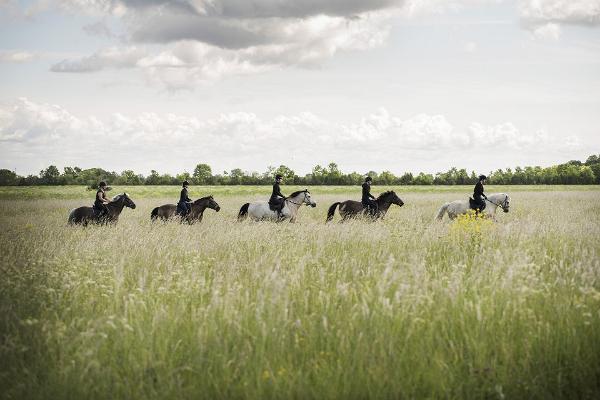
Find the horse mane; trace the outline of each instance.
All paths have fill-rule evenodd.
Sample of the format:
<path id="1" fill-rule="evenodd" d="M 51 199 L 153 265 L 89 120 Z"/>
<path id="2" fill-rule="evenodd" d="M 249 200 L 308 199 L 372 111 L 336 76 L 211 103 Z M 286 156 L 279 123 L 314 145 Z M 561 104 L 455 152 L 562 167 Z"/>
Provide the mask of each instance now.
<path id="1" fill-rule="evenodd" d="M 383 199 L 383 198 L 388 196 L 394 194 L 394 191 L 387 191 L 382 193 L 376 198 L 379 199 Z"/>
<path id="2" fill-rule="evenodd" d="M 302 193 L 309 193 L 309 192 L 306 188 L 305 190 L 301 190 L 293 192 L 289 197 L 294 197 Z"/>
<path id="3" fill-rule="evenodd" d="M 123 194 L 118 194 L 113 197 L 111 201 L 111 202 L 115 202 L 121 199 L 123 197 L 128 195 L 125 193 L 121 193 Z"/>
<path id="4" fill-rule="evenodd" d="M 203 200 L 212 199 L 213 199 L 213 196 L 211 195 L 207 196 L 206 196 L 198 199 L 193 202 L 194 203 L 198 203 Z"/>

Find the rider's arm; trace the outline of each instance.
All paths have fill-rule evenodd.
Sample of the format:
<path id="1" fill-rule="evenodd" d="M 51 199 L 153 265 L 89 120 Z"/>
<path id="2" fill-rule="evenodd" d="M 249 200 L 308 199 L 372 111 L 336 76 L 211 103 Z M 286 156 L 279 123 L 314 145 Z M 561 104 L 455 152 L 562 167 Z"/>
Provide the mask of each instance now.
<path id="1" fill-rule="evenodd" d="M 97 198 L 100 203 L 104 204 L 108 204 L 109 202 L 105 195 L 101 192 L 98 192 L 97 194 Z"/>
<path id="2" fill-rule="evenodd" d="M 371 199 L 375 200 L 376 199 L 375 196 L 374 196 L 370 193 L 368 194 Z"/>

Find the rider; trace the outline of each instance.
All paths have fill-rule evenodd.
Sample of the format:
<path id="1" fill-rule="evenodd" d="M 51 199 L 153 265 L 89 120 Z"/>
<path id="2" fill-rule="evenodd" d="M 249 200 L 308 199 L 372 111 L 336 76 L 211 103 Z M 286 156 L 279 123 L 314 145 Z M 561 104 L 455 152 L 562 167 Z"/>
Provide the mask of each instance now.
<path id="1" fill-rule="evenodd" d="M 98 186 L 98 190 L 97 190 L 94 203 L 93 208 L 99 218 L 103 217 L 103 216 L 108 214 L 108 208 L 105 206 L 111 201 L 107 198 L 106 193 L 107 185 L 105 181 L 101 181 Z"/>
<path id="2" fill-rule="evenodd" d="M 180 197 L 178 205 L 178 209 L 179 208 L 183 211 L 182 215 L 184 216 L 190 213 L 191 211 L 191 204 L 192 200 L 189 198 L 188 194 L 188 190 L 189 182 L 185 179 L 182 184 L 182 189 L 180 193 Z"/>
<path id="3" fill-rule="evenodd" d="M 378 206 L 375 200 L 375 197 L 370 193 L 372 178 L 368 175 L 362 185 L 362 197 L 361 201 L 363 206 L 368 210 L 371 216 L 375 215 L 378 209 Z"/>
<path id="4" fill-rule="evenodd" d="M 486 181 L 487 177 L 484 175 L 480 175 L 478 179 L 479 179 L 474 188 L 474 192 L 473 197 L 475 205 L 479 211 L 483 211 L 486 206 L 485 200 L 487 200 L 487 196 L 484 193 L 484 185 Z"/>
<path id="5" fill-rule="evenodd" d="M 271 196 L 269 200 L 269 204 L 272 208 L 272 209 L 276 211 L 279 218 L 281 218 L 282 214 L 282 210 L 284 206 L 286 197 L 281 193 L 280 186 L 283 177 L 281 174 L 277 174 L 275 178 L 275 183 L 273 184 L 273 188 Z"/>

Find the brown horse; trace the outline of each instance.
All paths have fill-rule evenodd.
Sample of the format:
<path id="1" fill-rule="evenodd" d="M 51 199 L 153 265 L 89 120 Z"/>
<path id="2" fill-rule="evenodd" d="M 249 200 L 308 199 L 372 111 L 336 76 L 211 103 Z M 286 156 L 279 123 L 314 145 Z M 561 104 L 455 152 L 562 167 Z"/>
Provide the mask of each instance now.
<path id="1" fill-rule="evenodd" d="M 90 222 L 102 225 L 109 224 L 116 224 L 121 213 L 124 207 L 128 207 L 132 209 L 136 208 L 135 204 L 129 197 L 127 193 L 123 193 L 116 196 L 106 205 L 108 213 L 101 217 L 99 217 L 92 207 L 87 207 L 85 206 L 74 209 L 69 213 L 68 222 L 71 225 L 80 225 L 87 226 Z"/>
<path id="2" fill-rule="evenodd" d="M 378 210 L 375 215 L 371 217 L 360 201 L 349 200 L 342 202 L 336 202 L 329 207 L 326 222 L 332 221 L 336 209 L 339 204 L 339 212 L 343 221 L 362 215 L 367 216 L 375 220 L 384 216 L 387 212 L 391 204 L 395 204 L 401 207 L 404 203 L 396 194 L 394 191 L 388 191 L 383 193 L 375 200 L 378 206 Z"/>
<path id="3" fill-rule="evenodd" d="M 180 217 L 180 223 L 186 222 L 192 224 L 197 221 L 201 222 L 203 217 L 203 213 L 207 207 L 218 212 L 220 211 L 220 207 L 211 194 L 211 196 L 204 197 L 196 200 L 191 204 L 191 212 L 184 217 Z M 175 216 L 180 216 L 177 212 L 177 206 L 174 204 L 166 204 L 153 209 L 151 213 L 151 220 L 154 221 L 159 218 L 165 222 Z"/>

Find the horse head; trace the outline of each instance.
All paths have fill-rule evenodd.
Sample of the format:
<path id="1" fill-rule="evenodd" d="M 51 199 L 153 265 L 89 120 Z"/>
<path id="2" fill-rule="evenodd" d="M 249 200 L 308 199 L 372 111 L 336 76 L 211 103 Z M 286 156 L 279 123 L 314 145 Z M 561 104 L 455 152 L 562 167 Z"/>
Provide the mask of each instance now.
<path id="1" fill-rule="evenodd" d="M 394 204 L 400 206 L 400 207 L 404 205 L 404 203 L 398 196 L 394 191 L 388 191 L 383 193 L 376 199 L 383 202 L 389 202 L 390 204 Z"/>
<path id="2" fill-rule="evenodd" d="M 193 204 L 198 205 L 204 206 L 208 208 L 212 209 L 218 212 L 220 211 L 220 207 L 216 201 L 214 199 L 212 195 L 208 195 L 210 196 L 203 197 L 198 199 L 193 202 Z"/>
<path id="3" fill-rule="evenodd" d="M 218 212 L 220 211 L 220 207 L 219 205 L 214 199 L 212 195 L 208 196 L 208 208 L 210 208 Z"/>
<path id="4" fill-rule="evenodd" d="M 118 195 L 113 198 L 113 202 L 115 202 L 121 200 L 123 201 L 123 205 L 129 208 L 134 209 L 136 208 L 136 205 L 131 199 L 125 191 L 124 193 Z"/>
<path id="5" fill-rule="evenodd" d="M 308 206 L 315 207 L 316 207 L 316 203 L 312 200 L 310 192 L 306 188 L 305 190 L 293 192 L 289 197 L 289 198 L 294 199 L 303 195 L 303 197 L 300 203 L 295 203 L 298 204 L 304 204 Z"/>

